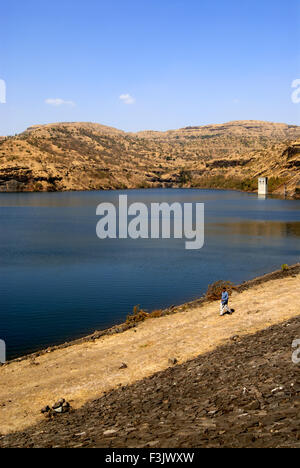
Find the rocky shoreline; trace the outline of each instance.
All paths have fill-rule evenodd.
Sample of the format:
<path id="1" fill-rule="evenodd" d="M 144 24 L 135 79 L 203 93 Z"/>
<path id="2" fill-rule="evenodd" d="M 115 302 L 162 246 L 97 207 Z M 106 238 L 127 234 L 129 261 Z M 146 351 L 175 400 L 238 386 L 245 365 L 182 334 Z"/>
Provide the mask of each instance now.
<path id="1" fill-rule="evenodd" d="M 300 338 L 300 317 L 245 337 L 234 336 L 229 343 L 184 364 L 172 366 L 166 370 L 129 386 L 124 386 L 109 392 L 102 397 L 85 405 L 81 409 L 60 415 L 20 432 L 0 437 L 0 448 L 96 448 L 222 448 L 300 448 L 300 425 L 299 421 L 300 395 L 299 365 L 292 363 L 292 343 L 295 338 Z"/>
<path id="2" fill-rule="evenodd" d="M 7 366 L 15 362 L 21 362 L 27 360 L 33 360 L 38 357 L 61 349 L 65 349 L 74 345 L 83 343 L 92 342 L 106 336 L 116 335 L 137 327 L 138 323 L 126 322 L 104 330 L 96 331 L 90 335 L 54 346 L 23 356 L 8 361 L 2 366 Z M 294 276 L 300 272 L 300 263 L 290 266 L 284 270 L 278 270 L 250 280 L 246 281 L 235 287 L 235 291 L 240 293 L 258 285 L 266 283 L 273 280 Z M 178 306 L 172 306 L 160 312 L 159 317 L 170 315 L 183 312 L 188 308 L 190 309 L 198 307 L 208 302 L 205 295 L 198 299 Z M 150 318 L 156 318 L 155 316 Z"/>

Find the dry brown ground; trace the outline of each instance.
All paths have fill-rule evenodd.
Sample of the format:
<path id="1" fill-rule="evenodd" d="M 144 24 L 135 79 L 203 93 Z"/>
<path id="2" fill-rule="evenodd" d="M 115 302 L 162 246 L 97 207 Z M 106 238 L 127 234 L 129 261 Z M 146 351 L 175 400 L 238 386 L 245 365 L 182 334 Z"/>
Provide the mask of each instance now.
<path id="1" fill-rule="evenodd" d="M 120 384 L 125 385 L 130 384 L 169 367 L 169 358 L 175 357 L 181 363 L 212 350 L 225 343 L 234 335 L 244 335 L 251 334 L 299 315 L 299 298 L 300 274 L 293 277 L 275 280 L 252 288 L 241 293 L 234 293 L 230 304 L 237 310 L 234 315 L 220 318 L 218 314 L 219 303 L 206 304 L 201 307 L 173 315 L 147 321 L 133 329 L 119 335 L 107 336 L 95 341 L 75 345 L 46 354 L 32 360 L 11 363 L 0 369 L 0 433 L 4 434 L 23 429 L 41 420 L 40 408 L 63 397 L 72 402 L 72 407 L 79 408 L 89 400 L 98 398 L 106 391 L 116 387 Z M 124 361 L 129 367 L 124 370 L 118 369 Z"/>

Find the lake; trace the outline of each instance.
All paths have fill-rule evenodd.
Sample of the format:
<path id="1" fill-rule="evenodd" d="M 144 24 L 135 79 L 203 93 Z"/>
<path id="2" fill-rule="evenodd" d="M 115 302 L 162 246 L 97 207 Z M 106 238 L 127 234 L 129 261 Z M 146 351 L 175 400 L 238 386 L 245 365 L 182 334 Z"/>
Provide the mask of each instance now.
<path id="1" fill-rule="evenodd" d="M 292 264 L 300 260 L 300 202 L 273 198 L 259 199 L 257 195 L 230 191 L 175 189 L 158 189 L 115 192 L 24 193 L 0 193 L 0 338 L 6 341 L 9 359 L 55 344 L 61 343 L 122 322 L 137 304 L 148 310 L 180 304 L 197 298 L 205 292 L 209 283 L 222 279 L 238 283 L 279 268 L 283 263 Z M 103 201 L 117 203 L 119 194 L 127 194 L 129 203 L 142 202 L 149 204 L 153 202 L 200 202 L 205 204 L 205 244 L 203 249 L 190 251 L 184 249 L 185 240 L 174 239 L 168 240 L 99 240 L 96 235 L 96 206 Z"/>

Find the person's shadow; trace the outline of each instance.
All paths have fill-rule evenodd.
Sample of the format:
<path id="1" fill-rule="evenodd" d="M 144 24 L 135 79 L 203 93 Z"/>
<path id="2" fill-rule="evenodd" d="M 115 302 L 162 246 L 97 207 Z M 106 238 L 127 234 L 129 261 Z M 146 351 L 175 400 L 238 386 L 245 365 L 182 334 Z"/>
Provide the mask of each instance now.
<path id="1" fill-rule="evenodd" d="M 230 309 L 230 312 L 225 312 L 224 316 L 225 315 L 233 315 L 231 314 L 235 313 L 235 309 Z"/>

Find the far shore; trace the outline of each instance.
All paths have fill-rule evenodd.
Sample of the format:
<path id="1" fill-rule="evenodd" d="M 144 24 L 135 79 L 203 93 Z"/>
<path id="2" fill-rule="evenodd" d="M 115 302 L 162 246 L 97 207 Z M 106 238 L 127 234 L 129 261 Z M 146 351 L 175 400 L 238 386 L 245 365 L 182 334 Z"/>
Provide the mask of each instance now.
<path id="1" fill-rule="evenodd" d="M 70 343 L 48 349 L 10 362 L 0 367 L 0 434 L 6 434 L 23 429 L 43 420 L 41 409 L 63 397 L 76 409 L 82 407 L 86 402 L 100 398 L 103 394 L 121 386 L 127 386 L 166 369 L 176 362 L 181 364 L 213 350 L 229 342 L 236 336 L 253 335 L 257 332 L 300 316 L 299 306 L 300 262 L 284 271 L 277 271 L 244 283 L 237 287 L 231 297 L 231 305 L 235 310 L 234 315 L 219 317 L 219 301 L 209 302 L 202 298 L 196 301 L 166 310 L 162 317 L 145 320 L 136 326 L 125 324 Z"/>
<path id="2" fill-rule="evenodd" d="M 106 192 L 110 191 L 117 192 L 122 192 L 127 191 L 131 192 L 143 190 L 144 191 L 148 191 L 160 189 L 163 190 L 176 190 L 180 189 L 185 190 L 207 190 L 205 191 L 213 190 L 220 191 L 246 193 L 259 196 L 257 191 L 242 190 L 237 188 L 208 187 L 204 187 L 174 186 L 170 187 L 160 186 L 155 187 L 145 187 L 123 188 L 115 188 L 88 190 L 74 190 L 48 191 L 0 191 L 0 195 L 3 194 L 45 194 L 56 193 L 54 194 L 63 193 L 81 193 Z M 270 192 L 265 198 L 272 198 L 290 200 L 299 200 L 299 197 L 281 194 L 276 192 Z"/>

